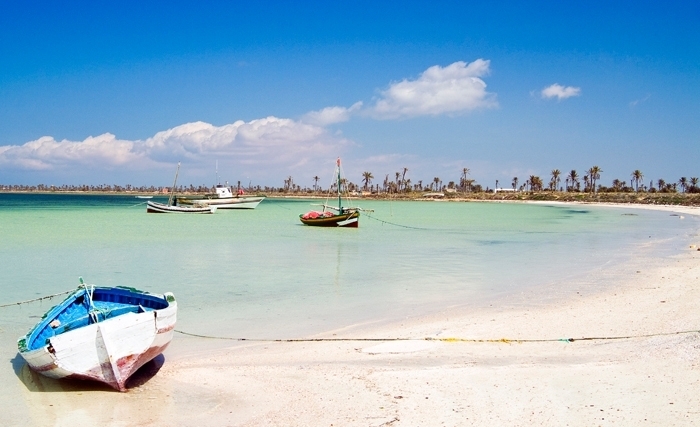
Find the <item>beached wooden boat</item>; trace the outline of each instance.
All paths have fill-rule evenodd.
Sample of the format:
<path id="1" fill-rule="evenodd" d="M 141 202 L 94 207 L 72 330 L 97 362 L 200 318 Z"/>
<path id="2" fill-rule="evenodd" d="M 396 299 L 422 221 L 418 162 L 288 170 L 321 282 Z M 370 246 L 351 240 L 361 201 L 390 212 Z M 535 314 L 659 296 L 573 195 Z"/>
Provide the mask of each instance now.
<path id="1" fill-rule="evenodd" d="M 328 198 L 325 203 L 320 205 L 323 209 L 320 211 L 312 211 L 299 215 L 300 220 L 303 224 L 311 226 L 332 227 L 348 227 L 357 228 L 359 225 L 360 211 L 372 211 L 355 207 L 343 207 L 342 203 L 342 193 L 341 164 L 340 157 L 336 162 L 336 169 L 334 173 L 337 180 L 336 184 L 337 192 L 338 206 L 332 206 L 328 204 Z"/>
<path id="2" fill-rule="evenodd" d="M 81 286 L 62 302 L 48 311 L 39 323 L 18 341 L 19 352 L 32 370 L 52 378 L 74 378 L 101 381 L 120 391 L 125 391 L 126 380 L 139 368 L 163 352 L 172 339 L 176 322 L 177 304 L 172 293 L 153 294 L 126 287 L 100 287 L 83 284 L 81 278 Z"/>
<path id="3" fill-rule="evenodd" d="M 238 190 L 235 196 L 230 188 L 219 183 L 215 188 L 215 193 L 206 194 L 201 196 L 181 196 L 176 198 L 177 204 L 181 206 L 186 205 L 194 205 L 198 204 L 204 206 L 214 206 L 220 209 L 255 209 L 260 202 L 266 198 L 262 196 L 246 196 L 242 190 Z"/>
<path id="4" fill-rule="evenodd" d="M 150 201 L 147 202 L 147 213 L 184 213 L 207 214 L 211 214 L 215 213 L 217 208 L 215 206 L 201 205 L 197 204 L 190 206 L 177 206 L 176 203 L 175 193 L 177 178 L 179 173 L 180 163 L 178 162 L 177 168 L 173 185 L 167 204 Z"/>

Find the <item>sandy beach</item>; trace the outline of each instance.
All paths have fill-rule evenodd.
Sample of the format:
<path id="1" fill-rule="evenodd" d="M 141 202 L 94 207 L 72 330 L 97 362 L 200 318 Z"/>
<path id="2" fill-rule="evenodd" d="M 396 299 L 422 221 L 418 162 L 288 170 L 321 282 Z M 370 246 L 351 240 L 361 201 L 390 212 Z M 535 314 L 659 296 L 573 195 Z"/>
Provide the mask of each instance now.
<path id="1" fill-rule="evenodd" d="M 484 426 L 700 425 L 700 321 L 700 252 L 686 245 L 674 257 L 657 258 L 651 249 L 639 248 L 640 255 L 612 271 L 600 269 L 561 288 L 550 284 L 509 298 L 496 306 L 478 308 L 452 307 L 434 315 L 386 325 L 365 325 L 329 332 L 314 338 L 349 339 L 338 341 L 305 342 L 209 343 L 205 340 L 176 334 L 175 340 L 200 343 L 203 349 L 178 357 L 169 357 L 155 375 L 123 394 L 70 382 L 58 385 L 23 369 L 23 381 L 40 391 L 65 391 L 60 393 L 24 393 L 30 417 L 22 424 L 68 426 L 453 426 L 471 425 Z M 680 215 L 699 215 L 700 210 L 694 208 L 653 206 Z M 361 341 L 354 338 L 389 339 L 385 341 Z"/>

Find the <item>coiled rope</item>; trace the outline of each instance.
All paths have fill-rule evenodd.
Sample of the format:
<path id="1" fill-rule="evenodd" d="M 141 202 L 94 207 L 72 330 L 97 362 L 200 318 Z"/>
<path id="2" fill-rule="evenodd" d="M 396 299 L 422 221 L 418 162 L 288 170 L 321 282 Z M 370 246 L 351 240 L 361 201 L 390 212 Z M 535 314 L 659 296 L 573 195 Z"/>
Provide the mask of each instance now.
<path id="1" fill-rule="evenodd" d="M 687 334 L 700 333 L 700 330 L 690 330 L 662 333 L 621 336 L 597 337 L 564 338 L 542 339 L 510 339 L 506 338 L 494 339 L 475 339 L 448 337 L 443 338 L 435 337 L 410 338 L 406 337 L 384 338 L 312 338 L 290 339 L 268 339 L 242 338 L 213 336 L 191 333 L 175 329 L 177 333 L 198 338 L 222 340 L 245 342 L 283 342 L 287 343 L 310 342 L 379 342 L 402 341 L 430 341 L 449 342 L 472 343 L 533 343 L 556 342 L 593 341 L 608 340 L 623 340 L 655 337 Z"/>

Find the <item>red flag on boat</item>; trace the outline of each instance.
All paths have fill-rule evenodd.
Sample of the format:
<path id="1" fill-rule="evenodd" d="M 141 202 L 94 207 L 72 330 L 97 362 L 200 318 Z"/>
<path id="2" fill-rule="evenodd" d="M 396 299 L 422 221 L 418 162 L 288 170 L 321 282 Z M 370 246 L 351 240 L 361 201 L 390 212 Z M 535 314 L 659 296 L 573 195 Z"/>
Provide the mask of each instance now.
<path id="1" fill-rule="evenodd" d="M 337 163 L 336 161 L 338 168 L 340 165 L 340 158 L 337 158 Z"/>

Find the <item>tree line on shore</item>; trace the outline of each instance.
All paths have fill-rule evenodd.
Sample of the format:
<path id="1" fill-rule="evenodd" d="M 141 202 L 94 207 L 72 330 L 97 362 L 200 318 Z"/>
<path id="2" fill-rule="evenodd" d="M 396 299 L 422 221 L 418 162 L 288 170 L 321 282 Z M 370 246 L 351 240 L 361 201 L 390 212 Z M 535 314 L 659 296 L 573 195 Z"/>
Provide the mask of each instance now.
<path id="1" fill-rule="evenodd" d="M 350 192 L 363 192 L 373 194 L 391 194 L 437 192 L 458 193 L 480 193 L 486 191 L 539 192 L 626 193 L 637 192 L 658 193 L 700 193 L 699 181 L 697 177 L 682 177 L 676 181 L 667 181 L 661 178 L 646 185 L 645 177 L 641 170 L 634 170 L 630 175 L 629 185 L 626 179 L 613 179 L 611 187 L 598 184 L 603 171 L 599 166 L 593 166 L 581 175 L 574 169 L 564 175 L 559 169 L 552 169 L 547 185 L 540 176 L 533 175 L 527 176 L 523 182 L 519 177 L 513 177 L 506 189 L 495 179 L 495 186 L 493 190 L 469 178 L 470 168 L 462 168 L 459 179 L 445 182 L 438 176 L 429 181 L 419 180 L 414 182 L 407 176 L 409 169 L 405 167 L 392 175 L 386 173 L 383 182 L 374 184 L 374 174 L 368 171 L 363 172 L 360 185 L 346 179 L 341 178 L 341 187 Z M 65 185 L 57 186 L 41 184 L 35 185 L 8 185 L 0 184 L 0 190 L 7 192 L 66 192 L 151 193 L 168 192 L 170 187 L 119 185 L 102 184 L 98 185 Z M 237 188 L 256 193 L 313 194 L 337 191 L 337 183 L 333 183 L 327 190 L 318 185 L 319 177 L 313 176 L 313 187 L 305 187 L 295 184 L 292 177 L 288 176 L 284 181 L 282 187 L 255 186 L 242 187 L 239 181 Z M 184 193 L 207 193 L 215 191 L 213 187 L 203 185 L 195 186 L 191 184 L 187 186 L 179 185 L 174 191 Z"/>
<path id="2" fill-rule="evenodd" d="M 597 192 L 614 193 L 647 192 L 676 193 L 680 191 L 684 193 L 700 193 L 699 181 L 697 177 L 681 177 L 677 182 L 667 181 L 661 178 L 646 185 L 643 172 L 637 169 L 631 173 L 628 186 L 626 180 L 613 179 L 611 187 L 598 184 L 603 170 L 598 166 L 593 166 L 581 175 L 576 170 L 572 170 L 565 175 L 558 169 L 552 169 L 547 186 L 541 177 L 534 175 L 527 176 L 524 181 L 514 176 L 506 189 L 510 191 L 527 192 L 556 191 L 593 193 Z M 499 181 L 495 179 L 495 186 L 493 190 L 469 178 L 470 168 L 463 168 L 459 179 L 444 183 L 440 177 L 435 177 L 429 181 L 418 180 L 414 183 L 407 175 L 409 169 L 404 167 L 401 171 L 395 172 L 392 179 L 390 174 L 386 174 L 382 183 L 373 184 L 374 176 L 372 172 L 366 171 L 362 173 L 361 186 L 343 178 L 340 183 L 352 192 L 369 192 L 373 194 L 386 193 L 390 194 L 420 192 L 455 192 L 474 193 L 505 189 Z M 314 188 L 302 187 L 293 183 L 293 178 L 290 176 L 284 180 L 284 186 L 277 191 L 287 193 L 298 193 L 321 192 L 326 191 L 318 185 L 319 176 L 313 176 Z M 334 183 L 326 190 L 335 192 L 336 184 Z M 562 177 L 564 182 L 562 187 Z"/>

